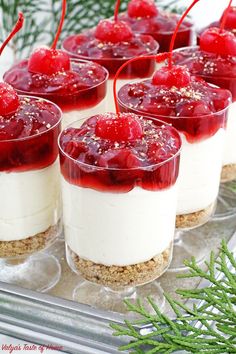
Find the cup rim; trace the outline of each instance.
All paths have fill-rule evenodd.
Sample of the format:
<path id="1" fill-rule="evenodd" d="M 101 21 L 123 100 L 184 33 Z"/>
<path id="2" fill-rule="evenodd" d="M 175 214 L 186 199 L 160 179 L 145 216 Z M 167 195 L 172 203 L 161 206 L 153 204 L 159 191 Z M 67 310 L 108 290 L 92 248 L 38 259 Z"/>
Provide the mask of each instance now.
<path id="1" fill-rule="evenodd" d="M 80 59 L 86 61 L 98 62 L 98 61 L 102 63 L 108 60 L 111 61 L 118 62 L 120 61 L 125 62 L 135 57 L 133 56 L 122 58 L 112 58 L 108 57 L 104 58 L 98 58 L 79 55 L 66 49 L 64 46 L 64 42 L 70 38 L 78 35 L 82 33 L 75 33 L 77 34 L 72 34 L 68 36 L 62 41 L 61 48 L 64 51 L 74 59 Z M 153 41 L 156 45 L 155 49 L 152 50 L 148 52 L 141 54 L 140 56 L 150 55 L 154 55 L 158 53 L 160 46 L 159 42 L 154 39 L 150 34 L 138 33 L 134 33 L 135 36 L 147 36 L 151 37 Z M 93 28 L 91 28 L 86 30 L 84 31 L 91 31 L 95 29 Z"/>
<path id="2" fill-rule="evenodd" d="M 200 115 L 194 117 L 184 116 L 178 116 L 164 115 L 139 111 L 140 110 L 132 108 L 131 107 L 132 112 L 138 115 L 147 115 L 157 119 L 160 120 L 168 118 L 169 119 L 176 120 L 174 121 L 181 119 L 200 119 L 211 116 L 212 117 L 216 115 L 219 115 L 223 113 L 228 110 L 232 103 L 232 98 L 231 96 L 231 100 L 227 106 L 223 109 L 216 112 L 212 112 L 208 114 Z M 130 110 L 130 107 L 121 101 L 119 94 L 122 88 L 122 86 L 117 93 L 117 100 L 119 104 L 120 105 L 126 108 L 129 108 Z M 212 87 L 219 88 L 221 88 L 220 87 L 207 82 L 208 85 Z M 145 80 L 139 82 L 142 82 L 148 81 L 151 79 L 147 79 Z M 228 90 L 227 90 L 227 91 L 231 92 Z"/>
<path id="3" fill-rule="evenodd" d="M 199 76 L 205 78 L 218 78 L 227 80 L 232 81 L 232 80 L 236 80 L 236 75 L 235 77 L 223 76 L 224 75 L 220 76 L 219 75 L 217 76 L 201 74 L 195 74 L 195 76 Z M 200 51 L 200 46 L 198 45 L 193 45 L 191 46 L 178 48 L 173 51 L 173 53 L 176 53 L 186 51 L 188 49 L 196 49 Z M 201 51 L 207 53 L 209 52 Z M 214 54 L 213 52 L 212 54 Z"/>
<path id="4" fill-rule="evenodd" d="M 143 166 L 131 168 L 114 168 L 97 166 L 78 161 L 65 152 L 62 147 L 60 141 L 63 134 L 67 129 L 73 127 L 73 126 L 81 121 L 83 122 L 92 117 L 96 116 L 96 115 L 76 120 L 64 128 L 60 133 L 58 137 L 58 142 L 59 154 L 63 155 L 70 160 L 74 162 L 74 163 L 94 170 L 101 171 L 107 170 L 108 171 L 141 171 L 139 170 L 146 171 L 156 167 L 157 168 L 171 161 L 179 156 L 182 150 L 182 146 L 183 144 L 181 136 L 177 129 L 170 124 L 167 123 L 161 120 L 154 117 L 150 117 L 143 115 L 138 114 L 138 116 L 149 120 L 153 120 L 161 123 L 160 127 L 161 126 L 166 126 L 171 127 L 171 128 L 175 133 L 178 138 L 179 142 L 180 145 L 178 150 L 174 155 L 162 162 L 142 167 Z"/>
<path id="5" fill-rule="evenodd" d="M 177 35 L 177 37 L 179 33 L 183 33 L 194 29 L 195 27 L 194 21 L 193 23 L 188 17 L 186 21 L 184 22 L 188 24 L 187 28 L 183 28 L 178 30 Z M 168 35 L 173 34 L 173 30 L 161 30 L 159 31 L 153 32 L 149 32 L 146 34 L 151 35 L 157 34 L 156 35 L 160 34 L 163 35 Z M 171 15 L 174 15 L 180 19 L 181 16 L 179 14 L 171 13 Z M 146 33 L 140 32 L 134 32 L 140 34 L 144 34 Z M 166 13 L 166 11 L 162 11 L 162 13 Z"/>
<path id="6" fill-rule="evenodd" d="M 88 88 L 82 89 L 75 92 L 76 93 L 66 95 L 55 92 L 48 93 L 31 91 L 26 91 L 19 89 L 13 87 L 17 93 L 18 92 L 21 95 L 25 95 L 45 97 L 45 99 L 49 98 L 53 96 L 62 97 L 71 97 L 76 95 L 80 93 L 87 92 L 106 83 L 109 77 L 109 73 L 107 69 L 101 65 L 97 63 L 94 64 L 98 65 L 103 69 L 105 73 L 105 77 L 104 80 Z M 77 58 L 70 58 L 70 60 L 71 64 L 76 63 L 74 64 L 85 63 L 95 63 L 89 60 Z M 5 81 L 6 83 L 5 79 L 6 71 L 3 76 L 4 83 Z M 23 60 L 29 60 L 27 59 L 29 58 L 25 59 Z"/>
<path id="7" fill-rule="evenodd" d="M 19 97 L 36 100 L 38 101 L 42 101 L 42 100 L 50 104 L 56 108 L 58 112 L 59 118 L 57 122 L 48 129 L 44 131 L 37 134 L 34 134 L 26 137 L 10 139 L 2 140 L 0 140 L 0 144 L 5 143 L 14 142 L 18 142 L 30 140 L 40 136 L 42 136 L 54 129 L 61 124 L 63 115 L 62 111 L 58 105 L 53 102 L 52 102 L 49 100 L 35 96 L 19 95 Z"/>

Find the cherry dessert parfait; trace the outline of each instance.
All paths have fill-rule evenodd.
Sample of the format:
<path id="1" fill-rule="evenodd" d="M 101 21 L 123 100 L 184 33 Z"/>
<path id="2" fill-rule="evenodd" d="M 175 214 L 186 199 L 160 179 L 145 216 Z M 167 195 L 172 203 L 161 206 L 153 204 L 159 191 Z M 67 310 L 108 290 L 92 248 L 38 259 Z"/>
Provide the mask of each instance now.
<path id="1" fill-rule="evenodd" d="M 236 179 L 236 96 L 236 38 L 234 34 L 224 29 L 224 24 L 227 24 L 228 17 L 231 12 L 230 3 L 224 14 L 223 20 L 220 28 L 210 28 L 203 32 L 200 38 L 200 46 L 183 48 L 177 51 L 174 56 L 174 59 L 177 64 L 185 65 L 190 71 L 194 75 L 201 77 L 205 80 L 222 88 L 225 88 L 231 91 L 233 99 L 233 103 L 229 109 L 229 113 L 228 124 L 226 132 L 226 144 L 223 161 L 222 182 L 228 182 Z"/>
<path id="2" fill-rule="evenodd" d="M 31 70 L 30 66 L 31 58 L 15 64 L 4 74 L 4 81 L 12 85 L 19 94 L 25 94 L 39 97 L 46 98 L 55 103 L 63 110 L 63 125 L 67 125 L 78 119 L 83 118 L 94 112 L 104 112 L 105 108 L 106 84 L 108 78 L 108 74 L 107 70 L 98 64 L 82 60 L 71 60 L 69 70 L 58 71 L 56 65 L 54 68 L 55 73 L 37 73 Z M 33 55 L 40 52 L 39 48 Z"/>
<path id="3" fill-rule="evenodd" d="M 179 134 L 174 128 L 160 121 L 131 114 L 106 113 L 88 118 L 83 124 L 79 121 L 66 128 L 61 134 L 59 139 L 63 200 L 65 233 L 68 263 L 75 272 L 80 273 L 86 280 L 117 290 L 147 283 L 156 279 L 168 268 L 172 255 L 172 244 L 174 233 L 177 196 L 176 180 L 178 176 L 181 141 Z"/>
<path id="4" fill-rule="evenodd" d="M 57 138 L 60 128 L 61 111 L 53 103 L 41 99 L 23 96 L 18 96 L 14 90 L 6 84 L 0 84 L 1 99 L 0 112 L 0 147 L 1 151 L 0 162 L 0 191 L 3 202 L 0 209 L 0 258 L 24 255 L 38 251 L 44 248 L 59 234 L 60 202 Z"/>
<path id="5" fill-rule="evenodd" d="M 108 86 L 106 99 L 107 103 L 106 109 L 111 112 L 114 108 L 114 104 L 112 90 L 113 79 L 120 66 L 131 58 L 146 54 L 153 54 L 157 53 L 159 46 L 157 42 L 149 35 L 141 34 L 134 34 L 128 24 L 117 19 L 117 15 L 120 1 L 118 0 L 115 12 L 115 18 L 100 21 L 96 28 L 91 29 L 79 34 L 71 35 L 63 41 L 63 48 L 72 58 L 88 59 L 102 65 L 108 70 L 109 74 Z M 119 84 L 121 87 L 124 83 L 133 79 L 150 77 L 153 73 L 155 68 L 155 60 L 147 60 L 140 65 L 138 63 L 134 63 L 127 67 L 122 73 Z"/>
<path id="6" fill-rule="evenodd" d="M 46 291 L 58 282 L 60 275 L 60 265 L 57 259 L 49 254 L 38 252 L 49 246 L 61 232 L 61 207 L 58 150 L 57 142 L 61 123 L 61 110 L 54 103 L 34 97 L 24 96 L 19 96 L 11 86 L 5 83 L 0 83 L 0 151 L 0 192 L 2 200 L 0 208 L 0 281 L 11 283 L 35 290 Z M 23 13 L 19 13 L 18 21 L 10 34 L 0 49 L 0 54 L 14 35 L 22 28 L 24 21 Z"/>
<path id="7" fill-rule="evenodd" d="M 175 54 L 174 58 L 176 63 L 187 66 L 193 74 L 203 78 L 207 81 L 218 86 L 226 88 L 231 91 L 233 98 L 233 103 L 229 108 L 228 122 L 226 132 L 226 143 L 223 160 L 223 166 L 221 178 L 221 182 L 227 182 L 236 179 L 236 56 L 220 56 L 219 54 L 203 51 L 198 47 L 189 47 L 178 50 Z"/>
<path id="8" fill-rule="evenodd" d="M 227 109 L 231 101 L 231 93 L 227 90 L 214 87 L 200 79 L 190 75 L 186 68 L 180 66 L 162 67 L 155 73 L 152 79 L 123 86 L 118 93 L 118 98 L 121 110 L 125 112 L 132 112 L 158 118 L 173 125 L 180 133 L 183 143 L 179 181 L 179 193 L 176 224 L 177 228 L 193 228 L 205 223 L 213 212 L 218 193 L 220 179 L 227 113 Z"/>
<path id="9" fill-rule="evenodd" d="M 71 60 L 68 54 L 60 50 L 57 50 L 56 47 L 62 28 L 66 11 L 66 0 L 63 0 L 61 20 L 53 43 L 51 48 L 41 47 L 35 50 L 28 59 L 17 63 L 5 73 L 4 78 L 5 82 L 11 84 L 19 94 L 31 95 L 48 99 L 57 104 L 63 110 L 63 124 L 66 125 L 78 119 L 85 117 L 89 114 L 97 112 L 104 112 L 105 108 L 106 84 L 108 77 L 108 73 L 106 69 L 95 63 L 81 60 Z"/>
<path id="10" fill-rule="evenodd" d="M 159 43 L 160 47 L 159 52 L 168 52 L 170 44 L 173 33 L 179 20 L 179 16 L 173 13 L 161 11 L 157 8 L 155 2 L 152 0 L 131 0 L 128 5 L 127 12 L 120 15 L 119 19 L 129 24 L 133 32 L 136 33 L 150 35 Z M 191 45 L 193 44 L 193 25 L 190 20 L 185 20 L 180 27 L 178 31 L 175 43 L 175 48 L 178 48 Z"/>

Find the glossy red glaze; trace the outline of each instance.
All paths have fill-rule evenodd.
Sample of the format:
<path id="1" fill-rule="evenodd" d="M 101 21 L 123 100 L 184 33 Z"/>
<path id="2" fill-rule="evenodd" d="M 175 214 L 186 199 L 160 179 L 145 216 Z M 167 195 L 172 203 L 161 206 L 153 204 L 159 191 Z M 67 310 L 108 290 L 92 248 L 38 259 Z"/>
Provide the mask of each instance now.
<path id="1" fill-rule="evenodd" d="M 233 97 L 233 101 L 236 101 L 236 57 L 226 56 L 228 57 L 222 57 L 216 54 L 201 51 L 199 47 L 190 47 L 181 49 L 175 52 L 173 58 L 175 63 L 179 65 L 183 65 L 187 67 L 192 74 L 201 77 L 208 82 L 223 88 L 227 89 L 231 92 Z"/>
<path id="2" fill-rule="evenodd" d="M 47 75 L 35 74 L 28 71 L 28 60 L 23 60 L 15 65 L 5 73 L 4 80 L 15 88 L 18 93 L 46 98 L 55 103 L 65 112 L 76 110 L 80 110 L 95 106 L 105 98 L 106 92 L 106 82 L 108 77 L 108 73 L 104 68 L 97 64 L 85 61 L 72 61 L 72 71 L 60 72 L 54 75 Z"/>
<path id="3" fill-rule="evenodd" d="M 90 118 L 79 128 L 69 128 L 63 131 L 60 137 L 60 153 L 61 171 L 64 178 L 70 183 L 80 187 L 89 188 L 105 192 L 110 192 L 123 193 L 128 192 L 137 186 L 147 190 L 158 190 L 167 188 L 174 185 L 178 176 L 179 164 L 179 152 L 181 145 L 181 140 L 179 135 L 176 130 L 162 122 L 144 118 L 142 119 L 136 116 L 132 119 L 138 120 L 142 128 L 143 134 L 142 138 L 120 142 L 102 139 L 96 135 L 96 131 L 97 121 L 102 117 L 98 115 Z M 107 113 L 105 119 L 116 119 L 115 113 Z"/>
<path id="4" fill-rule="evenodd" d="M 60 128 L 61 112 L 55 105 L 50 102 L 41 100 L 37 98 L 27 97 L 20 97 L 20 104 L 16 113 L 7 117 L 0 117 L 0 148 L 1 152 L 0 157 L 0 171 L 9 172 L 22 172 L 44 168 L 52 164 L 56 159 L 58 155 L 57 139 L 59 134 Z"/>
<path id="5" fill-rule="evenodd" d="M 224 128 L 226 124 L 227 114 L 226 108 L 228 107 L 231 101 L 231 95 L 229 91 L 212 87 L 202 80 L 191 77 L 191 85 L 179 89 L 175 87 L 170 88 L 163 85 L 158 86 L 152 84 L 151 80 L 146 80 L 142 82 L 132 84 L 128 84 L 122 87 L 118 93 L 119 106 L 122 112 L 131 112 L 154 117 L 162 120 L 173 125 L 178 131 L 184 134 L 190 143 L 194 143 L 213 136 L 220 128 Z"/>
<path id="6" fill-rule="evenodd" d="M 113 78 L 121 65 L 125 63 L 128 59 L 142 55 L 149 54 L 156 54 L 159 47 L 158 43 L 150 36 L 142 35 L 134 35 L 132 39 L 128 42 L 113 43 L 104 43 L 95 38 L 95 30 L 89 30 L 77 35 L 73 35 L 66 38 L 63 43 L 63 49 L 67 51 L 72 58 L 89 59 L 105 67 L 109 73 L 109 78 Z M 132 63 L 122 73 L 120 77 L 129 79 L 138 77 L 142 78 L 151 76 L 155 68 L 155 59 Z"/>
<path id="7" fill-rule="evenodd" d="M 150 35 L 159 43 L 160 47 L 159 52 L 165 52 L 169 51 L 170 42 L 174 31 L 180 18 L 180 17 L 174 14 L 167 13 L 163 12 L 159 12 L 157 16 L 152 17 L 148 18 L 136 18 L 130 17 L 127 13 L 121 14 L 119 18 L 123 21 L 127 22 L 130 26 L 133 32 L 136 33 Z M 181 26 L 177 34 L 174 48 L 179 48 L 191 45 L 193 41 L 193 24 L 186 20 Z"/>

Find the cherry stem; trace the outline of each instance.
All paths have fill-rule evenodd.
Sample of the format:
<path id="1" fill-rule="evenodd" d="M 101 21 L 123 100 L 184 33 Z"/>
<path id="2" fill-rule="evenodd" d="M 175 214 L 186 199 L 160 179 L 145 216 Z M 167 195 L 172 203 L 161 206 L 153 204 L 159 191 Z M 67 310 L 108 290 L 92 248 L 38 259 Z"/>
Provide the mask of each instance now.
<path id="1" fill-rule="evenodd" d="M 187 8 L 181 17 L 176 27 L 171 40 L 169 50 L 170 54 L 169 59 L 169 68 L 172 68 L 173 62 L 173 54 L 174 46 L 178 31 L 184 20 L 188 14 L 195 5 L 196 3 L 200 1 L 201 0 L 194 0 L 191 5 Z"/>
<path id="2" fill-rule="evenodd" d="M 117 23 L 118 20 L 118 17 L 120 5 L 120 0 L 117 0 L 116 3 L 114 13 L 114 19 Z"/>
<path id="3" fill-rule="evenodd" d="M 9 42 L 15 35 L 17 33 L 18 33 L 23 26 L 24 22 L 24 17 L 23 13 L 19 12 L 18 17 L 18 19 L 13 29 L 7 38 L 3 43 L 1 47 L 0 48 L 0 55 L 1 55 L 3 51 Z"/>
<path id="4" fill-rule="evenodd" d="M 226 22 L 227 17 L 231 7 L 233 0 L 230 0 L 229 3 L 228 7 L 226 9 L 223 17 L 221 23 L 220 28 L 220 32 L 221 34 L 223 30 L 224 30 Z"/>
<path id="5" fill-rule="evenodd" d="M 165 52 L 159 54 L 147 56 L 143 56 L 132 58 L 126 62 L 122 65 L 120 67 L 117 71 L 114 78 L 113 85 L 113 94 L 115 106 L 116 113 L 118 116 L 120 112 L 119 107 L 117 95 L 117 81 L 120 74 L 124 68 L 130 64 L 139 60 L 148 59 L 148 60 L 155 59 L 157 63 L 163 62 L 164 61 L 168 58 L 169 58 L 170 53 Z"/>
<path id="6" fill-rule="evenodd" d="M 61 17 L 57 32 L 55 38 L 51 47 L 51 49 L 55 50 L 57 46 L 58 41 L 61 33 L 64 22 L 65 17 L 66 13 L 66 7 L 67 3 L 66 0 L 63 0 L 62 3 L 62 8 Z"/>

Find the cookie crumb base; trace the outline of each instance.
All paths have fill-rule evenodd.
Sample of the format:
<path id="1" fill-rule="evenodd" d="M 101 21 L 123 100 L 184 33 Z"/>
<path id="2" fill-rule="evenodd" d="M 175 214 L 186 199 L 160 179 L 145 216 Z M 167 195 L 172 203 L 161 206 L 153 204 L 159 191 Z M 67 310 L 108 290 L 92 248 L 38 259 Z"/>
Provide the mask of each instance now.
<path id="1" fill-rule="evenodd" d="M 172 245 L 160 254 L 145 262 L 127 266 L 107 266 L 82 259 L 71 250 L 67 244 L 67 256 L 68 262 L 72 269 L 79 274 L 85 279 L 91 282 L 96 283 L 115 290 L 119 290 L 125 287 L 129 287 L 146 284 L 156 279 L 162 275 L 168 267 L 171 261 L 172 255 Z"/>
<path id="2" fill-rule="evenodd" d="M 56 225 L 49 227 L 46 231 L 25 239 L 12 241 L 0 241 L 0 258 L 6 258 L 22 256 L 26 256 L 33 253 L 40 251 L 44 249 L 50 245 L 58 235 L 60 222 L 59 221 Z"/>
<path id="3" fill-rule="evenodd" d="M 235 179 L 236 179 L 236 164 L 229 164 L 224 166 L 223 166 L 221 174 L 221 183 L 224 183 L 232 181 Z"/>
<path id="4" fill-rule="evenodd" d="M 214 212 L 215 208 L 215 203 L 213 203 L 208 207 L 199 211 L 188 214 L 177 215 L 176 218 L 176 228 L 181 229 L 189 229 L 194 228 L 198 226 L 200 226 L 206 223 Z"/>

